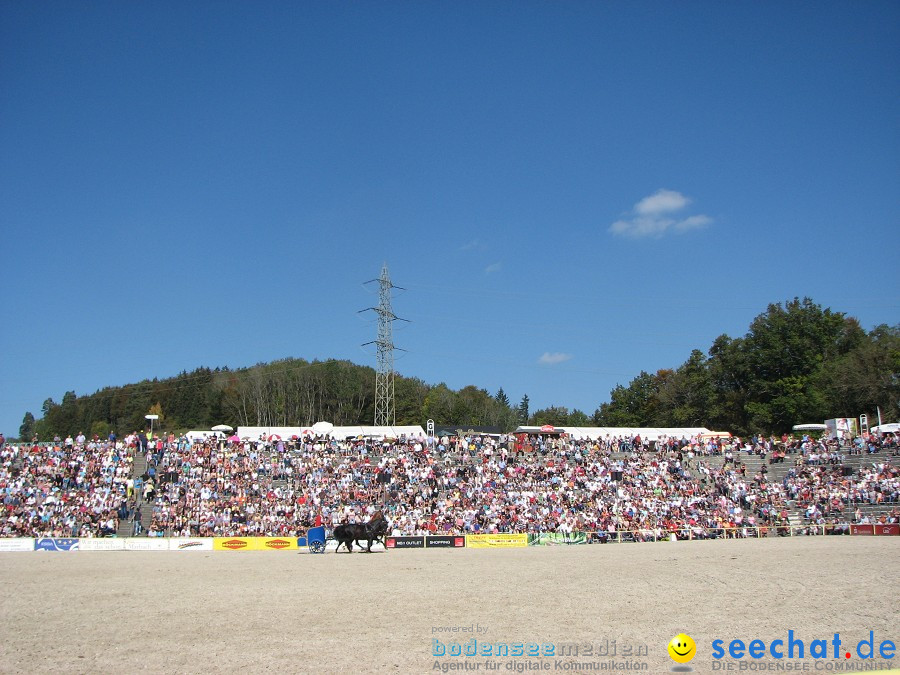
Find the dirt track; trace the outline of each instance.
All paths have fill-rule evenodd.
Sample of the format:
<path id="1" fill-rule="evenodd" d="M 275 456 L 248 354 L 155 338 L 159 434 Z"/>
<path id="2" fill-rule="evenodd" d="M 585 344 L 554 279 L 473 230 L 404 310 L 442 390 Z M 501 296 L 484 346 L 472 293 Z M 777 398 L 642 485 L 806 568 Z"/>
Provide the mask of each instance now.
<path id="1" fill-rule="evenodd" d="M 580 546 L 499 550 L 413 550 L 364 555 L 311 555 L 283 552 L 138 552 L 8 553 L 0 555 L 0 672 L 133 672 L 433 672 L 435 663 L 464 663 L 466 657 L 432 656 L 433 638 L 464 643 L 474 635 L 438 630 L 476 625 L 487 631 L 474 636 L 481 642 L 593 643 L 617 640 L 617 661 L 647 661 L 651 672 L 670 672 L 666 644 L 676 633 L 687 632 L 697 643 L 694 672 L 712 672 L 711 640 L 787 638 L 788 628 L 807 640 L 831 638 L 835 632 L 854 644 L 873 630 L 878 640 L 890 639 L 900 646 L 897 582 L 900 577 L 900 538 L 811 538 Z M 487 656 L 467 659 L 482 672 L 515 672 L 504 667 L 508 661 L 556 663 L 556 659 L 501 659 L 500 670 L 486 671 Z M 646 657 L 622 658 L 623 645 L 647 645 Z M 610 661 L 597 655 L 567 661 Z"/>

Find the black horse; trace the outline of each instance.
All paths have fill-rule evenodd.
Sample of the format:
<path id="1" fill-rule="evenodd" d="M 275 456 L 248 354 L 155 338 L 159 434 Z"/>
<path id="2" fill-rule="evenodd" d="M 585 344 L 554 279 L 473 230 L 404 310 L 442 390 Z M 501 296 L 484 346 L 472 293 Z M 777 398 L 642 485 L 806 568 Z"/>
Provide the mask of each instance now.
<path id="1" fill-rule="evenodd" d="M 372 537 L 372 541 L 369 545 L 369 550 L 371 547 L 371 543 L 376 543 L 380 540 L 383 545 L 385 545 L 385 537 L 389 530 L 389 525 L 382 512 L 379 510 L 367 524 L 371 531 Z M 358 541 L 354 542 L 362 548 L 362 546 Z"/>
<path id="2" fill-rule="evenodd" d="M 353 541 L 363 548 L 359 542 L 363 540 L 367 542 L 366 552 L 371 552 L 372 544 L 380 538 L 382 542 L 388 530 L 388 524 L 382 513 L 379 510 L 369 522 L 362 524 L 346 524 L 335 527 L 333 537 L 338 543 L 335 553 L 343 544 L 349 553 L 352 553 Z"/>

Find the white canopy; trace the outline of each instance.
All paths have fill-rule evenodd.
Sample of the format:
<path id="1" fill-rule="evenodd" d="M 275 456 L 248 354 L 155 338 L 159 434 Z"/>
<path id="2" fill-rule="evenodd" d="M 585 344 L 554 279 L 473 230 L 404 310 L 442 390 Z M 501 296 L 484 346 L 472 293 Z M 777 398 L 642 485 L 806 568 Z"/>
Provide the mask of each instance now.
<path id="1" fill-rule="evenodd" d="M 207 430 L 192 430 L 185 433 L 185 437 L 192 443 L 203 441 L 212 438 L 225 438 L 225 434 L 221 431 Z"/>
<path id="2" fill-rule="evenodd" d="M 900 423 L 889 423 L 887 424 L 882 424 L 871 428 L 871 431 L 877 433 L 900 433 Z"/>
<path id="3" fill-rule="evenodd" d="M 338 440 L 344 440 L 348 438 L 362 437 L 373 438 L 380 440 L 387 438 L 398 438 L 403 435 L 407 438 L 425 439 L 425 431 L 421 425 L 397 426 L 332 426 L 327 423 L 317 423 L 316 425 L 301 427 L 277 427 L 239 426 L 237 434 L 240 438 L 255 441 L 262 437 L 278 436 L 284 440 L 288 440 L 295 436 L 299 438 L 307 437 L 326 436 Z M 329 425 L 331 430 L 325 432 Z"/>
<path id="4" fill-rule="evenodd" d="M 826 431 L 828 428 L 828 426 L 824 424 L 799 424 L 793 426 L 792 429 L 794 431 Z"/>
<path id="5" fill-rule="evenodd" d="M 661 438 L 688 439 L 705 434 L 709 434 L 710 430 L 704 427 L 668 428 L 624 427 L 558 427 L 572 437 L 578 439 L 589 439 L 593 440 L 620 437 L 626 437 L 631 438 L 639 435 L 641 438 L 655 441 Z"/>

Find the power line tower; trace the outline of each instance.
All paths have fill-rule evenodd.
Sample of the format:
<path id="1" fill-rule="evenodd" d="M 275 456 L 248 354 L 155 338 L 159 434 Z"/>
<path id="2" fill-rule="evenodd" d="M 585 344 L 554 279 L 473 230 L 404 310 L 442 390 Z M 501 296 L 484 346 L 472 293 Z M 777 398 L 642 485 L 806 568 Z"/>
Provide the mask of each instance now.
<path id="1" fill-rule="evenodd" d="M 394 383 L 394 350 L 400 349 L 393 344 L 392 329 L 394 320 L 407 321 L 394 315 L 391 307 L 392 289 L 406 290 L 391 283 L 387 267 L 384 263 L 380 278 L 371 280 L 367 283 L 377 282 L 379 286 L 379 305 L 360 311 L 375 311 L 378 317 L 377 339 L 363 345 L 376 344 L 377 367 L 376 371 L 375 426 L 393 426 L 395 422 Z"/>

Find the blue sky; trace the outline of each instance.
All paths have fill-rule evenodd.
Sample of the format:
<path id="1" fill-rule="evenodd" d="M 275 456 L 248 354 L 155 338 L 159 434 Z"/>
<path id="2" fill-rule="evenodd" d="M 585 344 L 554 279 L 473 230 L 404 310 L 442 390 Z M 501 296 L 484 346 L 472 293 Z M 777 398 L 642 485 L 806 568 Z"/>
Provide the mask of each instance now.
<path id="1" fill-rule="evenodd" d="M 767 304 L 802 295 L 858 318 L 866 329 L 900 319 L 897 261 L 900 203 L 900 4 L 895 2 L 393 3 L 3 3 L 0 7 L 0 226 L 4 247 L 0 381 L 0 430 L 15 436 L 26 409 L 38 414 L 43 400 L 205 366 L 238 367 L 285 357 L 342 358 L 372 365 L 375 324 L 357 311 L 378 302 L 371 288 L 361 286 L 387 263 L 395 283 L 408 289 L 394 298 L 395 313 L 412 321 L 395 332 L 398 372 L 456 388 L 469 384 L 531 398 L 532 409 L 557 404 L 590 412 L 640 371 L 677 366 L 720 334 L 741 335 Z"/>

